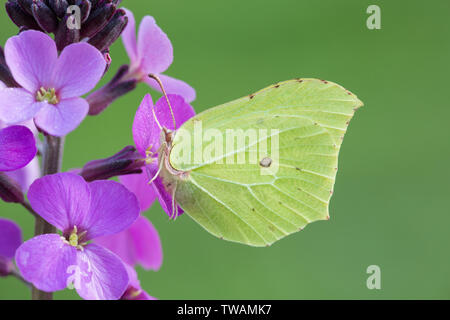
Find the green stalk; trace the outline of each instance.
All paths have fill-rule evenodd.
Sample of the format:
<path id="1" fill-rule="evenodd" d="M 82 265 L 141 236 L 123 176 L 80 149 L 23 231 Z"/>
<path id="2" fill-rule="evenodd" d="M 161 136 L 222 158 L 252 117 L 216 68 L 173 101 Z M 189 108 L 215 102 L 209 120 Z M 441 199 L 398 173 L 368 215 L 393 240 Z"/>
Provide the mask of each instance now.
<path id="1" fill-rule="evenodd" d="M 61 171 L 62 165 L 63 152 L 64 144 L 64 138 L 56 137 L 50 135 L 45 137 L 43 157 L 42 160 L 42 172 L 44 176 L 57 173 Z M 51 225 L 39 216 L 36 216 L 35 225 L 35 236 L 52 233 L 57 233 L 56 228 Z M 53 294 L 39 290 L 33 286 L 32 291 L 32 300 L 53 300 Z"/>

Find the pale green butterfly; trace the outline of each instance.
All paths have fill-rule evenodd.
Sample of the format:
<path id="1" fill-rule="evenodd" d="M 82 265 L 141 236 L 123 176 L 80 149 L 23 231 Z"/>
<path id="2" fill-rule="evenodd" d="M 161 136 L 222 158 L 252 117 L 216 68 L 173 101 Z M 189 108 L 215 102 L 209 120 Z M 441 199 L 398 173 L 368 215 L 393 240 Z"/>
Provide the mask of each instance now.
<path id="1" fill-rule="evenodd" d="M 210 109 L 197 115 L 186 122 L 176 132 L 162 128 L 161 145 L 159 152 L 160 175 L 166 188 L 173 196 L 173 214 L 175 218 L 178 204 L 192 218 L 210 233 L 220 238 L 253 246 L 267 246 L 284 237 L 302 229 L 311 222 L 329 219 L 328 205 L 332 195 L 336 176 L 339 151 L 349 123 L 355 111 L 364 104 L 353 94 L 335 83 L 314 79 L 296 79 L 277 84 L 245 97 Z"/>

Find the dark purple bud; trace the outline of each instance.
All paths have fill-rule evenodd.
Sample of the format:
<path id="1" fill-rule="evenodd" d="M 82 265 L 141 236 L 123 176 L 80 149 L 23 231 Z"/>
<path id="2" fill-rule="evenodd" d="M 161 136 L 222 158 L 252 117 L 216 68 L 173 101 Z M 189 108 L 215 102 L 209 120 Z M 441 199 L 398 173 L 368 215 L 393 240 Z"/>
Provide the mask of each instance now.
<path id="1" fill-rule="evenodd" d="M 73 19 L 73 16 L 71 14 L 67 14 L 64 18 L 59 24 L 58 28 L 55 33 L 55 40 L 58 50 L 63 50 L 67 46 L 73 43 L 80 42 L 80 30 L 76 28 L 76 22 L 70 21 L 67 23 L 68 19 Z M 67 26 L 69 25 L 73 26 L 70 28 Z"/>
<path id="2" fill-rule="evenodd" d="M 113 87 L 105 86 L 88 96 L 87 100 L 89 104 L 89 115 L 93 116 L 99 114 L 103 111 L 118 98 L 134 90 L 139 82 L 135 78 L 124 82 L 122 82 Z"/>
<path id="3" fill-rule="evenodd" d="M 131 146 L 127 146 L 119 152 L 111 157 L 105 159 L 95 160 L 87 163 L 80 172 L 80 175 L 88 182 L 96 180 L 105 180 L 116 176 L 140 173 L 142 172 L 142 168 L 145 164 L 145 161 L 135 147 Z"/>
<path id="4" fill-rule="evenodd" d="M 82 27 L 81 36 L 83 38 L 87 37 L 91 37 L 106 26 L 113 16 L 116 10 L 116 6 L 111 3 L 108 3 L 95 9 L 92 9 L 88 18 L 84 23 Z"/>
<path id="5" fill-rule="evenodd" d="M 124 10 L 120 9 L 116 11 L 113 17 L 104 28 L 100 31 L 87 42 L 91 44 L 96 47 L 101 51 L 103 51 L 110 47 L 119 37 L 126 26 L 128 22 L 128 18 Z"/>
<path id="6" fill-rule="evenodd" d="M 57 30 L 58 24 L 58 20 L 55 14 L 44 2 L 40 1 L 35 1 L 32 6 L 32 12 L 35 19 L 39 25 L 46 33 L 51 33 Z"/>
<path id="7" fill-rule="evenodd" d="M 17 0 L 18 3 L 24 11 L 31 15 L 32 15 L 32 5 L 34 1 L 32 0 Z"/>
<path id="8" fill-rule="evenodd" d="M 122 65 L 114 76 L 110 81 L 109 84 L 114 85 L 112 84 L 117 84 L 127 75 L 129 70 L 129 66 L 127 65 Z"/>
<path id="9" fill-rule="evenodd" d="M 89 17 L 91 10 L 91 4 L 89 0 L 82 0 L 79 5 L 81 13 L 81 23 L 84 23 Z"/>
<path id="10" fill-rule="evenodd" d="M 5 277 L 10 275 L 14 268 L 13 262 L 10 260 L 0 256 L 0 277 Z"/>
<path id="11" fill-rule="evenodd" d="M 9 68 L 6 63 L 3 49 L 4 48 L 0 47 L 0 81 L 2 81 L 6 86 L 11 87 L 20 87 L 20 85 L 16 82 L 11 73 Z"/>
<path id="12" fill-rule="evenodd" d="M 99 1 L 97 0 L 90 0 L 92 7 L 92 9 L 95 9 L 97 6 Z"/>
<path id="13" fill-rule="evenodd" d="M 86 99 L 88 102 L 90 107 L 89 110 L 89 115 L 93 116 L 99 114 L 103 111 L 118 98 L 126 94 L 135 89 L 138 83 L 137 79 L 123 79 L 128 72 L 129 67 L 125 65 L 120 67 L 118 71 L 111 81 L 101 88 L 94 92 L 89 95 Z"/>
<path id="14" fill-rule="evenodd" d="M 21 7 L 17 2 L 10 0 L 5 4 L 5 7 L 8 15 L 13 22 L 19 27 L 25 27 L 28 29 L 42 30 L 41 29 L 35 20 L 33 16 L 29 14 L 21 8 Z"/>
<path id="15" fill-rule="evenodd" d="M 67 9 L 69 5 L 67 0 L 48 0 L 49 7 L 53 10 L 58 17 L 59 18 L 63 18 L 67 12 Z"/>
<path id="16" fill-rule="evenodd" d="M 4 201 L 10 203 L 23 203 L 24 201 L 24 197 L 20 185 L 15 181 L 4 173 L 0 171 L 0 198 Z"/>

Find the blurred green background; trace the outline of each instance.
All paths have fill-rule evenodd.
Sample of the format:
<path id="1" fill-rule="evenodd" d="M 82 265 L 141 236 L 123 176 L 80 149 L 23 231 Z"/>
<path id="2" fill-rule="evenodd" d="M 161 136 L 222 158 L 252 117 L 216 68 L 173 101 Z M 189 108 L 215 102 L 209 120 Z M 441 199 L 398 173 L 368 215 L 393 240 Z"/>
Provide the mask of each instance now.
<path id="1" fill-rule="evenodd" d="M 449 199 L 450 119 L 448 75 L 450 71 L 450 1 L 421 1 L 307 0 L 150 1 L 124 0 L 123 5 L 133 11 L 139 21 L 145 15 L 152 15 L 174 44 L 175 60 L 167 74 L 183 79 L 195 87 L 199 98 L 192 104 L 198 112 L 245 95 L 279 81 L 297 77 L 315 77 L 337 82 L 355 93 L 366 104 L 357 113 L 346 136 L 340 156 L 340 167 L 330 209 L 331 221 L 311 224 L 303 232 L 292 235 L 267 248 L 253 248 L 216 239 L 185 215 L 171 223 L 157 203 L 146 214 L 161 233 L 165 261 L 159 272 L 138 270 L 143 286 L 151 295 L 163 299 L 386 299 L 402 298 L 450 299 Z M 89 118 L 67 138 L 64 169 L 79 167 L 91 159 L 109 156 L 132 142 L 131 127 L 135 111 L 148 87 L 142 83 L 137 90 L 119 100 L 101 115 Z M 33 218 L 19 207 L 1 203 L 0 216 L 12 218 L 22 225 L 26 239 L 32 236 Z M 29 290 L 16 279 L 0 279 L 0 299 L 29 299 Z M 382 30 L 368 30 L 366 9 L 371 3 L 381 6 Z M 0 40 L 2 44 L 18 31 L 2 9 L 0 13 Z M 105 80 L 110 78 L 119 66 L 129 61 L 119 40 L 112 48 L 113 65 Z M 381 269 L 381 290 L 368 290 L 366 267 L 377 264 Z M 58 299 L 78 298 L 75 292 L 66 291 L 55 294 Z M 152 91 L 154 101 L 160 95 Z"/>

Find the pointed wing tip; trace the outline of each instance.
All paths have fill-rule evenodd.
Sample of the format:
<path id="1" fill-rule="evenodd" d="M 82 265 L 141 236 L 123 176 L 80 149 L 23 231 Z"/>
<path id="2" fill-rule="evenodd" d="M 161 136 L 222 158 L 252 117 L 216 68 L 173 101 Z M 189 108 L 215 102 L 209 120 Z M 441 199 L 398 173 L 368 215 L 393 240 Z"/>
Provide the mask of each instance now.
<path id="1" fill-rule="evenodd" d="M 336 83 L 331 81 L 314 78 L 297 78 L 289 80 L 283 82 L 279 82 L 271 87 L 277 88 L 281 85 L 290 83 L 295 82 L 301 83 L 306 82 L 316 82 L 327 85 L 336 86 L 340 88 L 345 91 L 348 95 L 354 97 L 355 99 L 355 105 L 354 110 L 358 109 L 363 106 L 364 106 L 364 104 L 357 96 L 357 95 L 352 92 L 351 91 Z"/>

